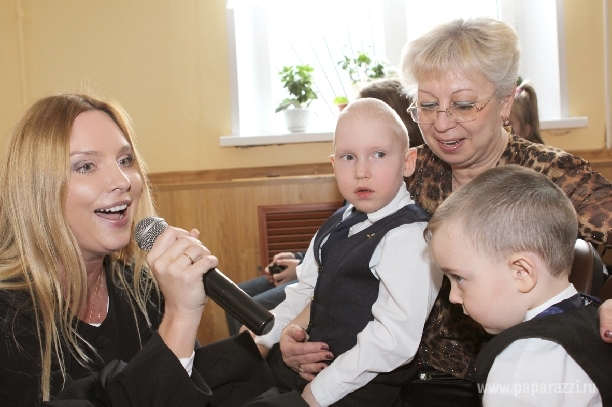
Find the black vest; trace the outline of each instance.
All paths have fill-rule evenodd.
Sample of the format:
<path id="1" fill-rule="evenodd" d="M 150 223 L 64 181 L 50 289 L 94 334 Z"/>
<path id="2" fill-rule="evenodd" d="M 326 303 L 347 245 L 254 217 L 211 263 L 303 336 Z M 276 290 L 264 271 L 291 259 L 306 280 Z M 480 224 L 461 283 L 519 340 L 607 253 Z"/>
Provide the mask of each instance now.
<path id="1" fill-rule="evenodd" d="M 502 332 L 487 343 L 478 355 L 476 363 L 476 368 L 478 383 L 485 383 L 495 358 L 508 346 L 516 340 L 528 338 L 540 338 L 553 341 L 561 345 L 565 350 L 587 374 L 599 390 L 604 406 L 612 406 L 612 344 L 605 343 L 600 337 L 599 322 L 596 306 L 592 304 L 570 311 L 534 319 L 519 324 Z"/>
<path id="2" fill-rule="evenodd" d="M 330 250 L 324 265 L 319 257 L 321 243 L 324 237 L 328 235 L 341 220 L 346 207 L 338 211 L 327 220 L 318 231 L 313 246 L 316 261 L 319 265 L 319 273 L 311 304 L 309 331 L 309 341 L 321 341 L 328 344 L 332 353 L 337 356 L 347 351 L 357 344 L 357 336 L 373 318 L 371 309 L 378 297 L 379 281 L 372 273 L 369 267 L 369 263 L 377 245 L 386 233 L 402 225 L 417 222 L 426 222 L 430 216 L 418 205 L 407 205 L 396 212 L 382 219 L 365 229 L 339 242 Z"/>

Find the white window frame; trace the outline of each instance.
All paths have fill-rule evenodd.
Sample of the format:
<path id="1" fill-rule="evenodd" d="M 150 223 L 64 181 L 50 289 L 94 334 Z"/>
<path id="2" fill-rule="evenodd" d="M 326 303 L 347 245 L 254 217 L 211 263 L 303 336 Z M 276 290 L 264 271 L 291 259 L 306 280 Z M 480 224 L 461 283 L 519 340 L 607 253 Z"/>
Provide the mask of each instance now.
<path id="1" fill-rule="evenodd" d="M 568 107 L 563 5 L 563 0 L 498 0 L 500 18 L 515 28 L 520 38 L 528 38 L 530 41 L 522 41 L 523 53 L 520 72 L 523 77 L 529 79 L 538 90 L 540 117 L 540 126 L 542 130 L 583 128 L 588 126 L 588 117 L 569 117 Z M 265 17 L 265 14 L 252 16 L 250 21 L 237 21 L 233 8 L 228 0 L 227 15 L 228 43 L 230 63 L 230 80 L 232 119 L 232 135 L 220 137 L 220 146 L 227 147 L 332 141 L 333 130 L 301 133 L 252 134 L 240 128 L 240 112 L 271 105 L 271 78 L 265 30 L 253 30 L 253 43 L 240 45 L 236 40 L 236 25 L 244 26 Z M 377 0 L 384 3 L 383 10 L 385 21 L 385 50 L 390 64 L 398 68 L 400 51 L 408 39 L 407 23 L 405 17 L 407 0 Z M 552 54 L 544 62 L 539 56 L 539 49 L 545 49 Z M 542 30 L 556 35 L 542 35 Z M 265 110 L 254 115 L 266 115 Z M 240 88 L 240 82 L 249 84 Z M 252 66 L 250 61 L 258 61 Z"/>

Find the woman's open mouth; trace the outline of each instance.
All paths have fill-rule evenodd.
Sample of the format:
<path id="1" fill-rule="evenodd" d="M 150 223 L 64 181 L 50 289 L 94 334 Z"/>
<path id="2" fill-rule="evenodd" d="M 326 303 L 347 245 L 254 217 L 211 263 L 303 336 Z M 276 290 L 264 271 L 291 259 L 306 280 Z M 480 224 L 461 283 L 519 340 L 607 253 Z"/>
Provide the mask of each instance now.
<path id="1" fill-rule="evenodd" d="M 124 218 L 128 205 L 124 204 L 123 205 L 119 205 L 104 209 L 95 210 L 95 213 L 104 218 L 110 220 L 119 220 Z"/>
<path id="2" fill-rule="evenodd" d="M 462 142 L 466 139 L 460 139 L 456 140 L 446 141 L 438 140 L 438 143 L 444 151 L 452 151 L 457 149 L 464 143 Z"/>

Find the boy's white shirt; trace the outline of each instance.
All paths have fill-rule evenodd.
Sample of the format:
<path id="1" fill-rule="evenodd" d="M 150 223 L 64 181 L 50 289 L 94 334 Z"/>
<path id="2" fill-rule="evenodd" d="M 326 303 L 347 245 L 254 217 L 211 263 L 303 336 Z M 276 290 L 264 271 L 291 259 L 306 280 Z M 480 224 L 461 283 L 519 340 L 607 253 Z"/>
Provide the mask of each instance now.
<path id="1" fill-rule="evenodd" d="M 372 308 L 373 319 L 357 337 L 357 344 L 343 355 L 335 355 L 333 363 L 317 375 L 311 386 L 312 393 L 321 406 L 327 406 L 341 399 L 349 393 L 365 385 L 381 372 L 388 372 L 412 360 L 419 346 L 424 324 L 436 299 L 442 280 L 442 274 L 430 257 L 429 248 L 422 235 L 426 222 L 419 222 L 401 226 L 387 233 L 375 250 L 369 264 L 374 275 L 381 281 L 378 298 Z M 313 252 L 313 237 L 303 262 L 297 269 L 299 282 L 286 287 L 286 299 L 274 309 L 275 323 L 271 333 L 256 338 L 256 342 L 269 348 L 279 340 L 282 329 L 310 303 L 318 276 L 318 267 Z M 414 203 L 403 183 L 392 201 L 378 211 L 368 214 L 368 220 L 353 226 L 348 235 L 355 234 L 405 206 Z M 353 208 L 350 204 L 343 217 L 348 216 Z"/>
<path id="2" fill-rule="evenodd" d="M 483 399 L 483 407 L 538 406 L 572 407 L 589 406 L 602 406 L 601 396 L 590 378 L 561 345 L 555 342 L 539 338 L 531 338 L 515 341 L 496 357 L 488 376 Z M 527 312 L 524 321 L 530 320 L 547 308 L 576 294 L 577 291 L 571 283 L 566 289 L 539 306 Z"/>

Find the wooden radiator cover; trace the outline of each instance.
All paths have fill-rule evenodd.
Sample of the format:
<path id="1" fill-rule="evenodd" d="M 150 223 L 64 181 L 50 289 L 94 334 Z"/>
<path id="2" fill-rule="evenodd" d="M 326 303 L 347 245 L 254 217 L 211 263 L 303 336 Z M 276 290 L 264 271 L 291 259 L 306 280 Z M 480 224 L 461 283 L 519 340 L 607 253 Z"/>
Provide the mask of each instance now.
<path id="1" fill-rule="evenodd" d="M 265 268 L 271 262 L 274 255 L 280 252 L 293 252 L 306 251 L 311 240 L 325 220 L 331 216 L 336 210 L 342 206 L 342 202 L 296 204 L 278 205 L 258 206 L 259 235 L 260 243 L 261 269 Z"/>

